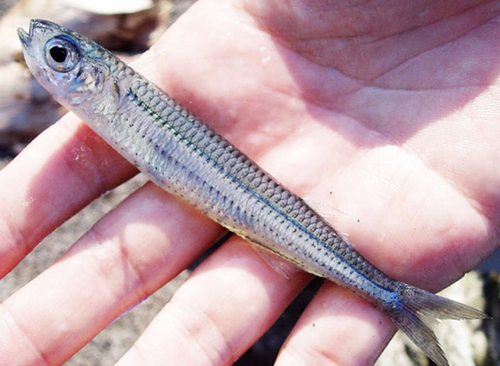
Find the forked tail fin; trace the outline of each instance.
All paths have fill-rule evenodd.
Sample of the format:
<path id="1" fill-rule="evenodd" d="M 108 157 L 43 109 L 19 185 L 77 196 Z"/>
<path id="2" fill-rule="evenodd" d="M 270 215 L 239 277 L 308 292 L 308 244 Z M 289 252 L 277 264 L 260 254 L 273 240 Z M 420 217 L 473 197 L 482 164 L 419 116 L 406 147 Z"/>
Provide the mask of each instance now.
<path id="1" fill-rule="evenodd" d="M 439 366 L 450 366 L 432 328 L 436 324 L 438 319 L 479 319 L 488 318 L 488 316 L 482 312 L 469 306 L 450 300 L 411 286 L 406 285 L 400 293 L 401 297 L 401 301 L 398 307 L 386 311 L 398 327 L 402 331 L 433 361 Z"/>

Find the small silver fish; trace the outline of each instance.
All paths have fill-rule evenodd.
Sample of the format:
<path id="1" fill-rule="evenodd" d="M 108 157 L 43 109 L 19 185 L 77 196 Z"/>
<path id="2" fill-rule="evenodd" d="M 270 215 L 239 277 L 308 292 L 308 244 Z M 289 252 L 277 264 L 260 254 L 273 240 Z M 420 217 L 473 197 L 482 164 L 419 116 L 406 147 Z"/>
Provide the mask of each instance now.
<path id="1" fill-rule="evenodd" d="M 321 217 L 300 198 L 285 188 L 221 136 L 158 88 L 93 41 L 70 30 L 48 21 L 32 19 L 29 32 L 18 30 L 27 64 L 34 77 L 62 104 L 84 120 L 92 129 L 158 185 L 171 193 L 180 197 L 214 220 L 240 236 L 294 263 L 306 271 L 349 288 L 387 314 L 399 328 L 439 366 L 447 366 L 448 362 L 431 328 L 436 319 L 469 319 L 486 317 L 481 311 L 441 297 L 390 278 L 367 261 L 325 220 Z"/>

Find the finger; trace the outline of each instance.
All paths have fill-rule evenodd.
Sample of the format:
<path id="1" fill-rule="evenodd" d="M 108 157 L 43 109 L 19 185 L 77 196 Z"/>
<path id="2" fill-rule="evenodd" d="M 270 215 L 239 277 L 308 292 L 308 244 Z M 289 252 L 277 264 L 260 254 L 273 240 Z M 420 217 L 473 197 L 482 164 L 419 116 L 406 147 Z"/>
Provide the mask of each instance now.
<path id="1" fill-rule="evenodd" d="M 204 261 L 178 291 L 128 353 L 118 362 L 118 366 L 137 365 L 181 364 L 186 365 L 231 365 L 269 328 L 311 277 L 306 273 L 299 271 L 294 272 L 288 279 L 274 271 L 251 246 L 238 237 L 233 237 L 208 259 Z"/>
<path id="2" fill-rule="evenodd" d="M 45 236 L 91 200 L 132 175 L 135 170 L 74 117 L 68 116 L 45 132 L 5 169 L 0 174 L 0 277 L 7 272 Z M 228 42 L 251 35 L 253 43 L 258 41 L 256 33 L 230 20 L 235 14 L 220 4 L 211 8 L 208 4 L 196 16 L 184 17 L 192 20 L 168 32 L 154 47 L 155 51 L 148 53 L 133 66 L 184 103 L 224 134 L 233 130 L 229 137 L 247 152 L 253 153 L 253 157 L 259 157 L 278 143 L 280 135 L 269 137 L 282 129 L 276 127 L 271 135 L 267 128 L 263 134 L 258 127 L 267 119 L 265 114 L 271 104 L 277 110 L 286 110 L 286 98 L 281 97 L 280 102 L 262 103 L 277 93 L 260 88 L 262 79 L 269 78 L 262 73 L 247 78 L 253 83 L 234 83 L 238 64 L 247 62 L 249 54 L 238 52 L 219 40 L 219 32 L 227 32 L 227 27 L 234 27 L 234 37 Z M 218 74 L 212 78 L 199 77 L 209 72 L 214 72 L 215 67 L 209 63 L 189 64 L 191 50 L 196 53 L 196 60 L 207 53 L 209 58 L 222 52 L 232 55 L 231 70 L 217 65 Z M 194 44 L 179 46 L 179 42 L 187 42 L 185 35 L 187 30 L 191 31 L 200 27 L 197 34 L 212 34 L 210 41 L 204 40 L 202 49 L 197 48 L 196 36 Z M 247 96 L 260 95 L 257 100 L 236 104 L 236 92 Z M 248 127 L 242 135 L 241 126 L 252 126 L 250 135 Z M 234 123 L 236 114 L 240 123 Z M 206 80 L 219 80 L 213 84 Z M 291 116 L 295 115 L 295 110 L 289 112 Z M 225 76 L 223 82 L 218 76 Z M 200 15 L 205 21 L 200 23 Z M 208 82 L 201 86 L 199 82 Z M 204 29 L 212 29 L 208 33 Z"/>
<path id="3" fill-rule="evenodd" d="M 276 363 L 277 366 L 312 365 L 371 366 L 385 347 L 395 332 L 395 327 L 387 317 L 368 303 L 346 289 L 329 282 L 326 282 L 304 312 L 295 326 L 281 350 Z"/>
<path id="4" fill-rule="evenodd" d="M 148 184 L 127 199 L 99 222 L 50 268 L 4 302 L 0 307 L 0 358 L 4 364 L 61 364 L 108 324 L 125 311 L 142 300 L 176 275 L 187 266 L 223 232 L 221 228 L 152 184 Z"/>
<path id="5" fill-rule="evenodd" d="M 135 171 L 130 165 L 84 125 L 71 115 L 67 115 L 58 123 L 47 130 L 25 149 L 22 153 L 0 172 L 0 246 L 0 276 L 5 275 L 11 269 L 43 238 L 93 199 L 133 175 Z"/>

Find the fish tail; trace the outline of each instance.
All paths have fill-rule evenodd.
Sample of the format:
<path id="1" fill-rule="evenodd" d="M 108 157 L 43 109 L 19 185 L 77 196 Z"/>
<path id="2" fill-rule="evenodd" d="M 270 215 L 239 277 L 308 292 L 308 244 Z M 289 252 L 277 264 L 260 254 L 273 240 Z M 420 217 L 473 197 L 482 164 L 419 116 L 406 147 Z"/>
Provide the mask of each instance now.
<path id="1" fill-rule="evenodd" d="M 399 297 L 398 305 L 385 310 L 397 326 L 438 366 L 450 366 L 432 328 L 435 326 L 439 319 L 480 319 L 489 318 L 486 314 L 474 308 L 408 285 L 404 285 L 402 289 L 398 291 Z"/>

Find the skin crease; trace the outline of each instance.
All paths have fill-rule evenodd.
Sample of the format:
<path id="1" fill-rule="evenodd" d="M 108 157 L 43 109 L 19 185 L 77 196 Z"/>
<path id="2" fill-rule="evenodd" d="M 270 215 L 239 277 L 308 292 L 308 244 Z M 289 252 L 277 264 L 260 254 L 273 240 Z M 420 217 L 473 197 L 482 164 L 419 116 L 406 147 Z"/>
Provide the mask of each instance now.
<path id="1" fill-rule="evenodd" d="M 343 212 L 331 219 L 365 257 L 390 276 L 435 292 L 477 265 L 497 248 L 500 206 L 498 74 L 500 49 L 497 2 L 428 2 L 232 1 L 200 0 L 133 66 L 208 123 L 297 194 Z M 64 362 L 112 320 L 167 282 L 212 244 L 222 232 L 221 228 L 153 185 L 147 184 L 104 218 L 50 268 L 0 305 L 0 359 L 10 365 L 56 365 Z M 311 277 L 297 270 L 288 280 L 273 270 L 244 240 L 233 237 L 197 268 L 118 365 L 192 364 L 197 365 L 230 365 L 260 337 Z M 41 135 L 0 174 L 0 267 L 5 275 L 39 241 L 92 199 L 131 176 L 136 171 L 70 114 Z M 372 365 L 396 330 L 388 318 L 352 293 L 326 282 L 297 324 L 279 354 L 276 365 Z"/>

